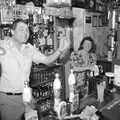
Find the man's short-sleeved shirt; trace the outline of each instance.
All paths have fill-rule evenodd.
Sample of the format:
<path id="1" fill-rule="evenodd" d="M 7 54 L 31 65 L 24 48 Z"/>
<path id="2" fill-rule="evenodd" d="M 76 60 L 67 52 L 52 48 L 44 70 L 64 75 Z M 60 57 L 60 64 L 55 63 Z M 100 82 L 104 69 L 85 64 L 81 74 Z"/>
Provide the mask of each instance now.
<path id="1" fill-rule="evenodd" d="M 5 51 L 5 55 L 1 55 L 0 57 L 0 61 L 2 68 L 2 72 L 0 80 L 0 91 L 6 92 L 10 92 L 17 93 L 22 92 L 24 87 L 24 81 L 29 80 L 30 70 L 31 70 L 32 62 L 33 61 L 37 63 L 45 59 L 45 56 L 42 54 L 34 47 L 30 44 L 23 44 L 19 51 L 11 40 L 13 38 L 5 38 L 7 39 L 3 40 L 0 42 L 0 46 L 4 48 L 6 52 Z"/>

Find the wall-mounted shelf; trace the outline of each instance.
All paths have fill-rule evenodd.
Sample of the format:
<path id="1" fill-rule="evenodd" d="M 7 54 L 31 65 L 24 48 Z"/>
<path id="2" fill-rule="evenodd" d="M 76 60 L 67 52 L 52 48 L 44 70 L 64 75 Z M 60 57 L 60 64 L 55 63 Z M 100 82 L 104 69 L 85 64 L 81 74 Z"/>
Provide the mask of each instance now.
<path id="1" fill-rule="evenodd" d="M 106 12 L 106 7 L 107 9 L 106 4 L 107 3 L 101 0 L 72 0 L 72 7 L 83 8 L 88 10 L 89 11 L 95 12 L 99 12 L 103 13 Z"/>

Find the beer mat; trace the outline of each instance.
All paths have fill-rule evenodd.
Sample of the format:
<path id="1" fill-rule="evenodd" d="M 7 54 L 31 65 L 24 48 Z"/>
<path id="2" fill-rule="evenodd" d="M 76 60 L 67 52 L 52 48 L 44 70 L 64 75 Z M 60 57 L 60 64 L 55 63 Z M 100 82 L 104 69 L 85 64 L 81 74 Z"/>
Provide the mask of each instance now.
<path id="1" fill-rule="evenodd" d="M 119 114 L 120 108 L 120 98 L 113 100 L 112 102 L 105 107 L 104 106 L 104 110 L 103 108 L 101 112 L 105 119 L 106 120 L 120 120 L 120 112 Z"/>
<path id="2" fill-rule="evenodd" d="M 117 96 L 110 102 L 100 109 L 100 111 L 102 111 L 106 109 L 109 110 L 113 108 L 114 106 L 119 105 L 120 105 L 120 96 L 119 95 L 115 95 Z"/>
<path id="3" fill-rule="evenodd" d="M 120 59 L 113 59 L 112 62 L 113 64 L 120 65 Z"/>

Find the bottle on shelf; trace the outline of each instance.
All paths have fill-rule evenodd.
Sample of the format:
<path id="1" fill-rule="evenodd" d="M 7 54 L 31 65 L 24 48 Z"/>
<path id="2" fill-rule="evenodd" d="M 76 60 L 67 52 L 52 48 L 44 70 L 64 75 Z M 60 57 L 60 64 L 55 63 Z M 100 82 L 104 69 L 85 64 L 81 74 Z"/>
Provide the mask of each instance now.
<path id="1" fill-rule="evenodd" d="M 60 116 L 59 111 L 59 105 L 61 101 L 60 97 L 61 89 L 61 84 L 60 80 L 59 75 L 57 72 L 55 75 L 55 79 L 53 83 L 54 99 L 54 109 L 57 113 L 58 117 Z"/>
<path id="2" fill-rule="evenodd" d="M 32 99 L 32 90 L 29 86 L 29 82 L 27 81 L 25 81 L 24 84 L 23 97 L 23 102 L 26 103 L 30 103 Z"/>
<path id="3" fill-rule="evenodd" d="M 112 61 L 112 51 L 110 50 L 109 49 L 107 59 L 108 61 Z"/>
<path id="4" fill-rule="evenodd" d="M 74 97 L 74 89 L 76 80 L 75 82 L 75 76 L 73 72 L 73 69 L 71 69 L 70 72 L 70 74 L 68 78 L 69 90 L 69 100 L 72 104 L 73 103 Z"/>
<path id="5" fill-rule="evenodd" d="M 75 82 L 76 84 L 75 76 L 73 72 L 73 69 L 71 69 L 70 72 L 68 79 L 69 91 L 69 101 L 71 104 L 70 110 L 71 108 L 70 112 L 72 113 L 74 110 L 74 105 L 77 103 L 74 103 L 75 97 L 77 94 L 75 96 Z M 77 99 L 77 101 L 78 101 L 78 100 Z"/>

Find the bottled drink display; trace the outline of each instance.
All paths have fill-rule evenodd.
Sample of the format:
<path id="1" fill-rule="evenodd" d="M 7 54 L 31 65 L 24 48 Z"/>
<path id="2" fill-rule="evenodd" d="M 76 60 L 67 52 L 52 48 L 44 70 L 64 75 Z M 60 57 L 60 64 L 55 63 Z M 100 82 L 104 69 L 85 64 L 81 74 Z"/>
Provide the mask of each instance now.
<path id="1" fill-rule="evenodd" d="M 55 75 L 55 79 L 53 83 L 54 97 L 54 109 L 57 113 L 59 118 L 60 115 L 59 112 L 60 114 L 59 110 L 59 106 L 61 101 L 60 96 L 61 91 L 60 93 L 61 85 L 61 83 L 59 78 L 59 74 L 57 72 Z"/>
<path id="2" fill-rule="evenodd" d="M 75 81 L 75 76 L 73 72 L 73 69 L 71 69 L 68 79 L 69 89 L 69 102 L 71 103 L 70 110 L 71 115 L 73 111 L 74 113 L 74 111 L 78 106 L 79 108 L 79 94 L 80 93 L 76 92 L 75 87 L 76 79 Z"/>
<path id="3" fill-rule="evenodd" d="M 76 80 L 75 82 L 75 77 L 73 71 L 73 70 L 72 68 L 70 74 L 68 78 L 69 90 L 69 100 L 72 104 L 74 100 L 74 90 L 75 84 Z"/>

